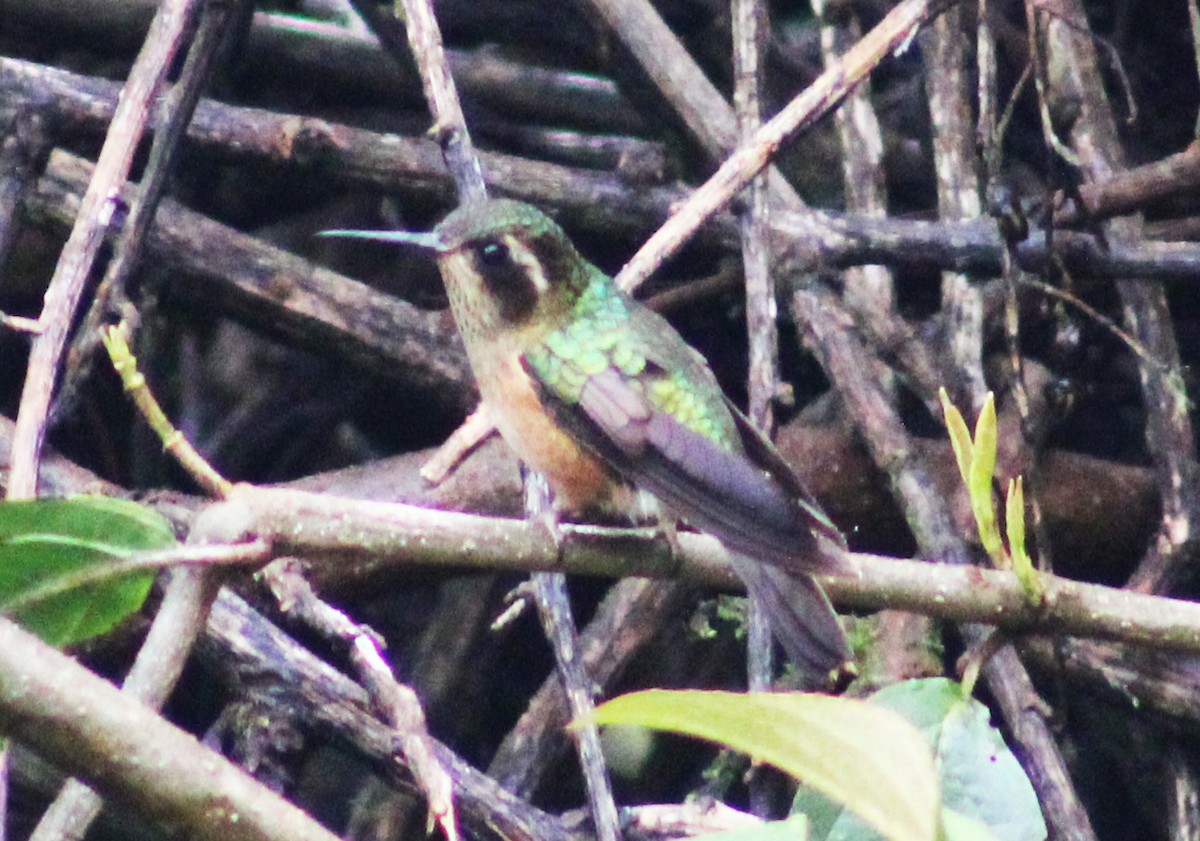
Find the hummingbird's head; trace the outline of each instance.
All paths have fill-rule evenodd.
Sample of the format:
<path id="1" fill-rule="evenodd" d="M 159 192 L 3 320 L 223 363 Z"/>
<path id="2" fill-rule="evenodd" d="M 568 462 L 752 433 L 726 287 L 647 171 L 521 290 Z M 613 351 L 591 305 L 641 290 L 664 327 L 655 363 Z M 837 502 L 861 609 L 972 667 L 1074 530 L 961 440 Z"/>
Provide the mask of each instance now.
<path id="1" fill-rule="evenodd" d="M 325 235 L 404 243 L 434 251 L 457 320 L 465 335 L 493 335 L 530 328 L 551 327 L 570 314 L 571 305 L 597 271 L 581 257 L 562 229 L 550 217 L 531 205 L 510 199 L 493 199 L 482 203 L 464 206 L 451 213 L 430 233 L 371 231 L 326 231 Z"/>
<path id="2" fill-rule="evenodd" d="M 562 229 L 551 218 L 533 206 L 515 200 L 497 199 L 456 209 L 435 230 L 439 265 L 453 303 L 456 296 L 484 326 L 500 330 L 518 328 L 533 322 L 551 323 L 558 314 L 565 313 L 587 279 L 587 265 Z"/>

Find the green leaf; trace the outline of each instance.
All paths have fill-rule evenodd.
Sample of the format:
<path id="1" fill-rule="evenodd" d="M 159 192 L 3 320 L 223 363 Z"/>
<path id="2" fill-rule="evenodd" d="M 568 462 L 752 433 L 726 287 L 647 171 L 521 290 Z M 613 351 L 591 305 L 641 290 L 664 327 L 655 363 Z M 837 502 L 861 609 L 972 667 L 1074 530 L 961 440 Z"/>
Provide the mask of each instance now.
<path id="1" fill-rule="evenodd" d="M 593 719 L 597 724 L 634 724 L 696 736 L 726 745 L 785 771 L 860 815 L 890 841 L 929 841 L 937 835 L 939 799 L 930 751 L 918 732 L 901 717 L 884 708 L 858 700 L 803 693 L 745 693 L 651 690 L 618 697 L 596 709 Z"/>
<path id="2" fill-rule="evenodd" d="M 872 696 L 871 701 L 896 711 L 918 727 L 934 750 L 940 773 L 945 833 L 949 840 L 984 838 L 975 822 L 982 824 L 992 838 L 1002 841 L 1043 841 L 1047 836 L 1047 829 L 1033 788 L 1023 770 L 997 730 L 990 725 L 988 709 L 972 698 L 964 698 L 958 683 L 939 678 L 903 682 L 886 688 Z"/>
<path id="3" fill-rule="evenodd" d="M 793 811 L 808 815 L 810 827 L 809 841 L 882 841 L 883 837 L 855 814 L 844 810 L 830 799 L 809 787 L 800 786 L 793 803 Z M 998 841 L 981 821 L 964 816 L 944 807 L 941 811 L 942 831 L 938 841 Z"/>
<path id="4" fill-rule="evenodd" d="M 942 813 L 944 836 L 945 841 L 1000 841 L 982 821 L 962 814 L 951 809 L 943 808 Z"/>
<path id="5" fill-rule="evenodd" d="M 1009 482 L 1006 497 L 1006 531 L 1010 554 L 1013 560 L 1013 565 L 1019 577 L 1024 571 L 1032 571 L 1032 562 L 1027 553 L 1025 546 L 1025 521 L 1023 483 L 1022 477 L 1019 476 Z"/>
<path id="6" fill-rule="evenodd" d="M 973 444 L 969 430 L 962 415 L 950 400 L 944 387 L 939 389 L 939 397 L 942 404 L 947 430 L 957 462 L 961 476 L 965 484 L 969 485 L 970 468 L 973 458 Z"/>
<path id="7" fill-rule="evenodd" d="M 5 606 L 56 578 L 129 557 L 133 552 L 167 548 L 177 544 L 169 523 L 150 508 L 125 500 L 94 496 L 60 500 L 31 500 L 0 503 L 0 613 L 9 613 Z M 121 620 L 141 608 L 153 578 L 153 573 L 141 573 L 94 583 L 23 606 L 11 613 L 15 620 L 53 645 L 66 646 L 105 633 Z"/>
<path id="8" fill-rule="evenodd" d="M 996 461 L 997 443 L 997 421 L 994 394 L 989 391 L 976 424 L 971 463 L 968 472 L 967 485 L 972 507 L 983 547 L 992 558 L 1002 565 L 1007 565 L 1007 558 L 996 522 L 995 507 L 992 488 Z"/>
<path id="9" fill-rule="evenodd" d="M 1040 603 L 1044 597 L 1044 588 L 1026 548 L 1025 515 L 1022 477 L 1019 476 L 1010 481 L 1006 498 L 1006 530 L 1010 556 L 1012 560 L 1013 568 L 1027 597 L 1035 603 Z"/>

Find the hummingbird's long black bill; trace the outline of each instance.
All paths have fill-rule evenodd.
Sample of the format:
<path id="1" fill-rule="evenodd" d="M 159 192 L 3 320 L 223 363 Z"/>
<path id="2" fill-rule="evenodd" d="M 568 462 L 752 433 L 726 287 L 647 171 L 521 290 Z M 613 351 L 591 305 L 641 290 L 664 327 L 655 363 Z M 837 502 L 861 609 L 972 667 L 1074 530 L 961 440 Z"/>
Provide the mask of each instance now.
<path id="1" fill-rule="evenodd" d="M 434 232 L 421 233 L 417 232 L 396 231 L 350 230 L 326 230 L 318 232 L 316 236 L 336 238 L 351 238 L 382 242 L 403 244 L 440 252 L 447 247 L 440 237 Z"/>

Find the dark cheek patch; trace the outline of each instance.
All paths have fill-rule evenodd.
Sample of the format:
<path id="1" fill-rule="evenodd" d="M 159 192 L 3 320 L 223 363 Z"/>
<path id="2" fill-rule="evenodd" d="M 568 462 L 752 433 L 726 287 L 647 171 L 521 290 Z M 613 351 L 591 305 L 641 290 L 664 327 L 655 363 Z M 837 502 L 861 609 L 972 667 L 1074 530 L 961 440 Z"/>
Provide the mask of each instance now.
<path id="1" fill-rule="evenodd" d="M 472 256 L 474 267 L 481 277 L 487 289 L 496 301 L 501 317 L 506 321 L 512 323 L 522 322 L 532 314 L 537 302 L 538 292 L 532 280 L 523 268 L 511 260 L 507 260 L 498 265 L 488 265 L 477 250 Z"/>
<path id="2" fill-rule="evenodd" d="M 550 285 L 555 284 L 556 280 L 561 281 L 567 277 L 572 267 L 572 258 L 578 262 L 578 256 L 573 254 L 568 243 L 560 237 L 548 236 L 533 237 L 527 245 L 542 268 Z"/>

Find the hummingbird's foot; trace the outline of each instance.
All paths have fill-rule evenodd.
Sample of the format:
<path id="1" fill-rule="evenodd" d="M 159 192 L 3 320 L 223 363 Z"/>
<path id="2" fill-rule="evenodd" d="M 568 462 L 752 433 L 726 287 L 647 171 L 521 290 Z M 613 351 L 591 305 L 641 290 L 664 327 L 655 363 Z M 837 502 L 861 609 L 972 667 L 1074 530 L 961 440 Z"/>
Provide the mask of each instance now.
<path id="1" fill-rule="evenodd" d="M 556 553 L 556 567 L 562 567 L 564 562 L 564 548 L 566 540 L 566 534 L 560 519 L 560 513 L 552 506 L 539 511 L 532 519 L 547 531 L 554 545 Z"/>
<path id="2" fill-rule="evenodd" d="M 491 623 L 490 628 L 493 632 L 501 630 L 513 622 L 525 611 L 527 607 L 534 603 L 535 597 L 533 585 L 529 579 L 519 584 L 506 594 L 503 600 L 506 605 L 505 609 Z"/>
<path id="3" fill-rule="evenodd" d="M 494 432 L 496 428 L 482 404 L 460 425 L 419 470 L 421 477 L 432 486 L 440 485 L 468 454 Z"/>
<path id="4" fill-rule="evenodd" d="M 660 517 L 657 521 L 654 527 L 658 536 L 665 540 L 669 548 L 673 560 L 678 562 L 681 557 L 682 552 L 678 537 L 678 521 L 671 517 Z"/>

